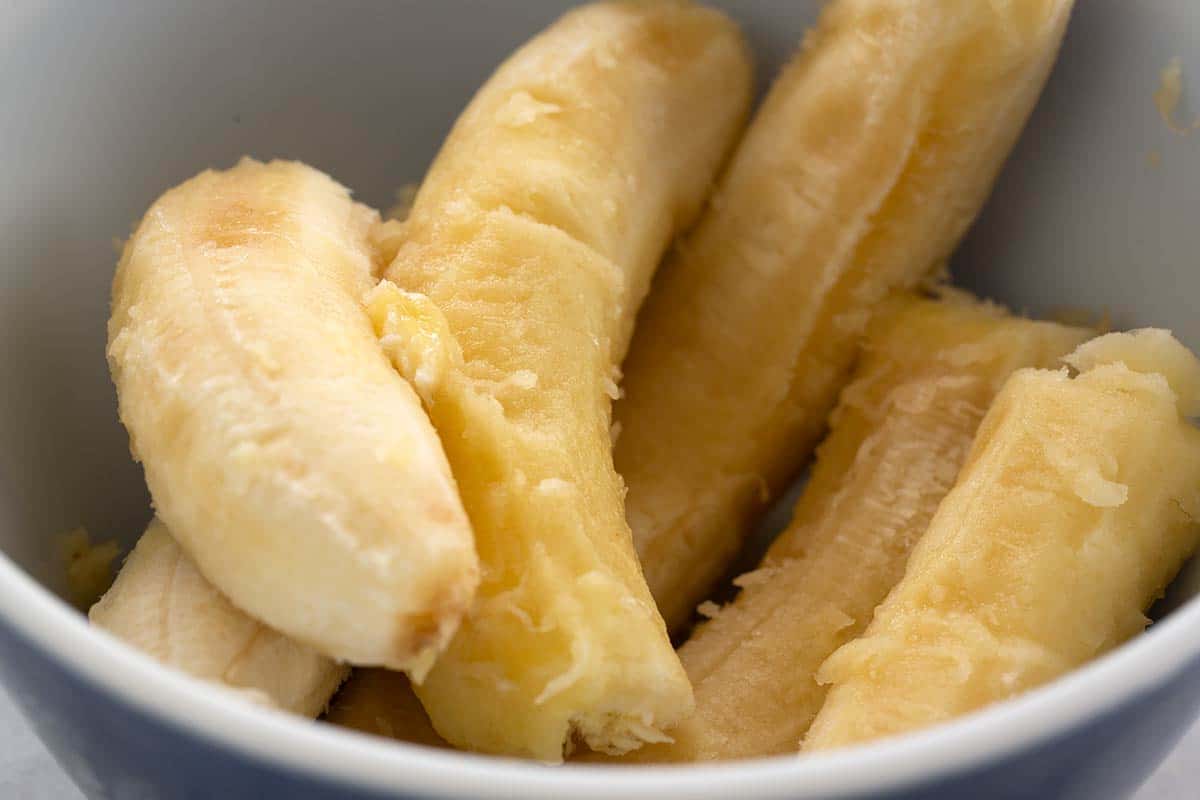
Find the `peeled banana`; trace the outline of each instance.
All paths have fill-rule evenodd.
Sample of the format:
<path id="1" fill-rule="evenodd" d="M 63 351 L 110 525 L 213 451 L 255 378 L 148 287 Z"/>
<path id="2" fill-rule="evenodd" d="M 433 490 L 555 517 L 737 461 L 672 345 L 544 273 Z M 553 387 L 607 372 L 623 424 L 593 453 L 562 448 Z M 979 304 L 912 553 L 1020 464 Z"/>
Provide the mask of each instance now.
<path id="1" fill-rule="evenodd" d="M 775 540 L 759 569 L 734 581 L 743 588 L 737 598 L 700 625 L 679 651 L 696 693 L 697 713 L 673 732 L 674 743 L 649 747 L 634 754 L 639 760 L 676 761 L 745 758 L 795 752 L 826 693 L 814 675 L 827 656 L 867 627 L 873 610 L 902 575 L 909 550 L 922 535 L 939 502 L 950 489 L 973 439 L 976 427 L 1005 379 L 1018 367 L 1054 365 L 1086 337 L 1084 330 L 1009 316 L 995 306 L 975 302 L 962 293 L 940 301 L 900 297 L 874 318 L 864 342 L 864 356 L 831 419 L 831 432 L 819 448 L 816 465 L 788 528 Z"/>
<path id="2" fill-rule="evenodd" d="M 114 284 L 108 356 L 132 450 L 142 463 L 158 514 L 205 578 L 254 618 L 334 659 L 410 670 L 418 678 L 452 635 L 472 598 L 479 577 L 470 527 L 439 441 L 415 393 L 385 358 L 361 302 L 381 265 L 374 237 L 378 214 L 351 201 L 348 191 L 320 172 L 297 163 L 243 161 L 230 171 L 202 173 L 156 200 L 124 249 Z"/>
<path id="3" fill-rule="evenodd" d="M 244 692 L 261 703 L 311 717 L 321 714 L 350 669 L 262 625 L 232 605 L 199 572 L 159 520 L 154 519 L 130 554 L 112 587 L 88 612 L 91 622 L 165 664 L 201 679 Z"/>
<path id="4" fill-rule="evenodd" d="M 1067 361 L 1080 372 L 1021 370 L 1008 381 L 982 423 L 963 470 L 911 556 L 904 576 L 878 610 L 864 635 L 838 649 L 821 668 L 817 679 L 831 688 L 805 742 L 807 750 L 842 746 L 932 725 L 1043 684 L 1125 641 L 1146 626 L 1145 611 L 1200 542 L 1200 434 L 1184 416 L 1200 410 L 1200 362 L 1165 331 L 1146 330 L 1127 334 L 1111 334 L 1082 345 Z"/>
<path id="5" fill-rule="evenodd" d="M 115 541 L 93 543 L 87 529 L 81 526 L 62 534 L 59 538 L 59 547 L 65 567 L 67 592 L 73 604 L 81 610 L 86 610 L 109 588 L 113 579 L 113 563 L 121 551 Z"/>
<path id="6" fill-rule="evenodd" d="M 444 443 L 476 535 L 484 573 L 477 600 L 452 643 L 417 691 L 438 732 L 453 744 L 474 750 L 560 761 L 575 741 L 606 752 L 623 752 L 658 739 L 691 709 L 692 692 L 644 582 L 623 516 L 622 486 L 611 461 L 610 414 L 622 354 L 655 265 L 672 237 L 693 218 L 744 117 L 752 86 L 746 46 L 733 23 L 716 12 L 685 3 L 603 3 L 570 12 L 505 62 L 465 109 L 419 189 L 410 215 L 397 231 L 395 259 L 368 305 L 378 332 L 395 365 L 420 391 Z"/>
<path id="7" fill-rule="evenodd" d="M 684 624 L 739 549 L 752 519 L 808 458 L 851 367 L 858 341 L 874 305 L 892 289 L 914 285 L 947 257 L 977 213 L 1041 90 L 1068 20 L 1073 0 L 832 0 L 795 61 L 779 76 L 726 171 L 704 216 L 657 276 L 625 364 L 624 400 L 617 404 L 615 463 L 628 485 L 627 516 L 650 588 L 670 629 Z"/>

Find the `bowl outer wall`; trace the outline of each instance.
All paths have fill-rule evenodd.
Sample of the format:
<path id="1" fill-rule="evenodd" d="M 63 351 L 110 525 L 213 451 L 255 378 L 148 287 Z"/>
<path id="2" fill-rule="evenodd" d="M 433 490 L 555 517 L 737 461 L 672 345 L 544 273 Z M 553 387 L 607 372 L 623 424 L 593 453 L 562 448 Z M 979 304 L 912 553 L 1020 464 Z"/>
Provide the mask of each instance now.
<path id="1" fill-rule="evenodd" d="M 1200 604 L 1188 604 L 1140 638 L 1135 646 L 1121 648 L 1054 684 L 953 723 L 894 740 L 804 759 L 773 759 L 714 766 L 618 768 L 572 766 L 560 768 L 418 747 L 356 734 L 250 706 L 225 691 L 164 668 L 86 623 L 5 559 L 0 561 L 0 676 L 62 765 L 90 798 L 292 797 L 319 800 L 338 798 L 603 798 L 721 800 L 731 797 L 812 799 L 817 798 L 1058 798 L 1098 800 L 1123 797 L 1142 781 L 1195 715 L 1200 696 L 1200 660 L 1195 642 L 1200 623 Z"/>

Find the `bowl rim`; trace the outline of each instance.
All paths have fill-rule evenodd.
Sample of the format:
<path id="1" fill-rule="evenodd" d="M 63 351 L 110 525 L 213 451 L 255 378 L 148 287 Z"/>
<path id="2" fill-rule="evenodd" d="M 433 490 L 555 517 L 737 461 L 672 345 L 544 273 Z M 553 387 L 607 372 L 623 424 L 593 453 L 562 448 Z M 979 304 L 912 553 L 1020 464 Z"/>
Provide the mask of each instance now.
<path id="1" fill-rule="evenodd" d="M 949 723 L 873 744 L 794 759 L 779 757 L 706 765 L 607 766 L 574 764 L 557 769 L 530 762 L 424 747 L 340 729 L 246 703 L 227 691 L 164 666 L 99 629 L 0 552 L 0 618 L 27 641 L 82 680 L 126 705 L 266 767 L 383 795 L 413 792 L 434 798 L 501 797 L 597 799 L 620 795 L 631 800 L 668 796 L 682 800 L 723 800 L 727 797 L 813 799 L 896 790 L 959 774 L 1064 733 L 1167 681 L 1200 654 L 1200 602 L 1189 601 L 1135 639 L 1049 685 Z"/>

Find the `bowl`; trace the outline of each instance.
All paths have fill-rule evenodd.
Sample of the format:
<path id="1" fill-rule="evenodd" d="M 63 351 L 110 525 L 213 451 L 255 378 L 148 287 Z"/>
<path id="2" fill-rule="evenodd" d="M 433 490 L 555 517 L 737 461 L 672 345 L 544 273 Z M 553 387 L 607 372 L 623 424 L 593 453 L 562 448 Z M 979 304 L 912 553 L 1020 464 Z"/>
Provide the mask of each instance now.
<path id="1" fill-rule="evenodd" d="M 0 677 L 58 760 L 89 797 L 356 798 L 712 798 L 1121 797 L 1133 789 L 1171 747 L 1200 706 L 1200 579 L 1191 567 L 1176 581 L 1157 624 L 1124 647 L 1047 687 L 948 725 L 865 747 L 819 755 L 692 767 L 550 767 L 392 743 L 252 707 L 169 671 L 88 626 L 83 616 L 58 598 L 67 592 L 54 534 L 83 523 L 97 536 L 132 543 L 148 516 L 148 499 L 118 420 L 103 353 L 114 244 L 159 193 L 204 167 L 232 165 L 241 154 L 304 159 L 352 186 L 367 203 L 387 207 L 396 187 L 419 178 L 457 112 L 499 59 L 561 12 L 564 3 L 378 2 L 335 0 L 51 5 L 23 0 L 0 10 L 0 175 L 0 235 L 4 244 L 0 320 Z M 1161 68 L 1176 54 L 1187 64 L 1200 40 L 1200 7 L 1188 0 L 1080 0 L 1059 65 L 986 210 L 951 264 L 961 283 L 1022 310 L 1045 314 L 1064 307 L 1107 309 L 1117 325 L 1152 324 L 1170 327 L 1191 347 L 1200 347 L 1200 316 L 1191 312 L 1200 290 L 1200 227 L 1193 220 L 1200 175 L 1200 139 L 1169 131 L 1152 103 Z M 764 84 L 816 15 L 816 1 L 725 2 L 755 42 Z"/>

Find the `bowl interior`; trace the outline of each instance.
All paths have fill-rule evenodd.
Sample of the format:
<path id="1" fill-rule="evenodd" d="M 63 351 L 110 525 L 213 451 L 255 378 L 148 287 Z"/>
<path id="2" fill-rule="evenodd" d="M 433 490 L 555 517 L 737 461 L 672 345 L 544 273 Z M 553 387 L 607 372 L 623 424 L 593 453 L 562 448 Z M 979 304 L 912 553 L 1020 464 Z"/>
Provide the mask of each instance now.
<path id="1" fill-rule="evenodd" d="M 436 3 L 315 0 L 311 3 L 214 1 L 201 4 L 17 4 L 0 13 L 0 172 L 5 178 L 0 194 L 0 443 L 0 549 L 54 592 L 66 588 L 54 534 L 83 523 L 98 537 L 133 542 L 150 512 L 139 469 L 130 461 L 104 359 L 105 328 L 115 245 L 159 193 L 205 167 L 231 165 L 242 154 L 303 159 L 331 173 L 371 205 L 388 207 L 398 186 L 418 180 L 459 109 L 502 57 L 570 4 L 561 2 L 483 3 L 449 0 Z M 1190 310 L 1200 291 L 1200 226 L 1194 223 L 1194 187 L 1200 185 L 1200 139 L 1169 131 L 1152 101 L 1161 69 L 1175 54 L 1187 58 L 1200 34 L 1200 7 L 1187 0 L 1087 0 L 1079 4 L 1058 68 L 984 215 L 951 263 L 959 282 L 1021 310 L 1043 314 L 1066 308 L 1105 309 L 1118 327 L 1149 324 L 1172 328 L 1189 345 L 1200 348 L 1200 317 Z M 760 82 L 765 83 L 817 15 L 816 0 L 731 1 L 720 4 L 745 25 L 758 53 Z M 1200 581 L 1179 580 L 1173 602 L 1195 595 Z M 1192 125 L 1185 96 L 1179 119 Z"/>

